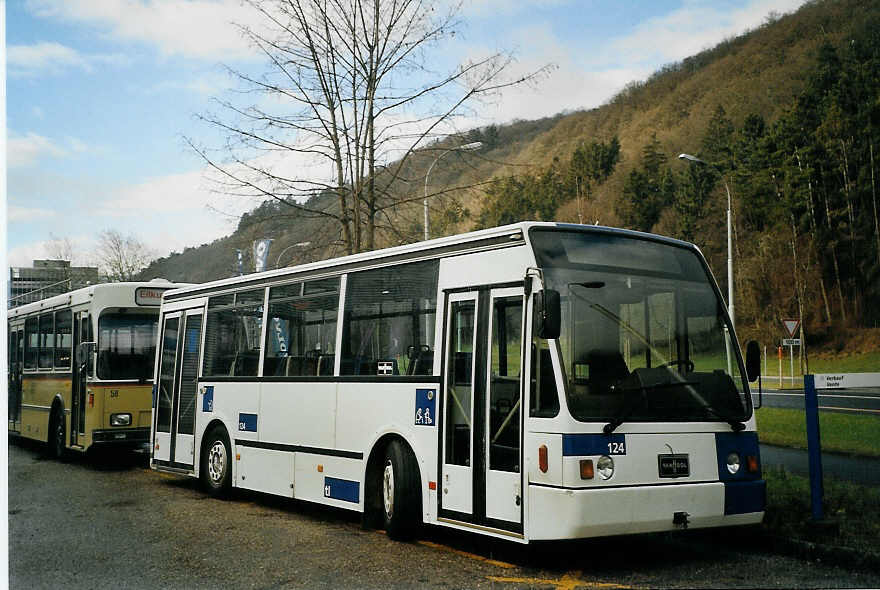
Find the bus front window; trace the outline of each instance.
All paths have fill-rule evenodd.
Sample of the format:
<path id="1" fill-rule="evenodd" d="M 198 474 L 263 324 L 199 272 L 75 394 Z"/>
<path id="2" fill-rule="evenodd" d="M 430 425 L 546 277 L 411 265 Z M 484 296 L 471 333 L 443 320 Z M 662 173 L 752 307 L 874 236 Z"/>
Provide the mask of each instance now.
<path id="1" fill-rule="evenodd" d="M 577 420 L 606 422 L 611 431 L 625 421 L 727 421 L 737 430 L 750 414 L 751 408 L 736 346 L 731 343 L 722 304 L 697 254 L 683 247 L 624 236 L 533 230 L 532 239 L 549 288 L 560 291 L 562 306 L 562 327 L 558 345 L 565 375 L 568 410 Z"/>
<path id="2" fill-rule="evenodd" d="M 158 325 L 158 315 L 116 312 L 101 314 L 98 323 L 98 338 L 97 349 L 98 353 L 97 378 L 105 380 L 134 380 L 145 381 L 152 377 Z"/>

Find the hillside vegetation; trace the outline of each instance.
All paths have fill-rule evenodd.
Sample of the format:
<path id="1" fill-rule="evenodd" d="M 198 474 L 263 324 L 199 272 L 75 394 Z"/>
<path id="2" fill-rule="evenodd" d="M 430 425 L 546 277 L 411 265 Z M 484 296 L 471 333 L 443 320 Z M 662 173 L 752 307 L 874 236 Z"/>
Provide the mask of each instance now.
<path id="1" fill-rule="evenodd" d="M 660 70 L 644 82 L 634 82 L 600 108 L 542 119 L 483 128 L 443 140 L 413 159 L 394 190 L 413 199 L 385 218 L 378 232 L 383 246 L 420 240 L 422 235 L 421 200 L 426 170 L 436 161 L 430 176 L 431 206 L 431 233 L 433 237 L 524 219 L 549 219 L 633 228 L 683 238 L 699 244 L 726 294 L 726 182 L 733 199 L 735 284 L 738 336 L 772 342 L 781 338 L 781 318 L 802 316 L 810 343 L 826 346 L 840 343 L 844 330 L 880 326 L 880 235 L 876 213 L 880 130 L 880 4 L 844 0 L 809 2 L 793 15 L 769 17 L 762 27 Z M 269 266 L 285 265 L 336 255 L 331 227 L 317 218 L 296 217 L 281 204 L 266 203 L 244 218 L 230 237 L 156 261 L 142 274 L 199 282 L 234 274 L 234 249 L 248 250 L 254 238 L 274 237 Z M 450 152 L 437 162 L 438 150 L 474 141 L 484 143 L 479 152 Z M 684 151 L 713 164 L 710 168 L 677 159 Z"/>

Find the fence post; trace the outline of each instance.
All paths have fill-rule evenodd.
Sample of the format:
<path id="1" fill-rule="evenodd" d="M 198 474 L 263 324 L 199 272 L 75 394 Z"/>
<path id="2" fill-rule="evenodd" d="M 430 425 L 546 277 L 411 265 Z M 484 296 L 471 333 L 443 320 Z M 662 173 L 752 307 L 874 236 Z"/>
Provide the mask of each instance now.
<path id="1" fill-rule="evenodd" d="M 818 398 L 815 383 L 815 374 L 804 375 L 805 409 L 810 482 L 812 516 L 814 521 L 819 521 L 823 519 L 823 480 L 819 423 L 818 412 Z"/>

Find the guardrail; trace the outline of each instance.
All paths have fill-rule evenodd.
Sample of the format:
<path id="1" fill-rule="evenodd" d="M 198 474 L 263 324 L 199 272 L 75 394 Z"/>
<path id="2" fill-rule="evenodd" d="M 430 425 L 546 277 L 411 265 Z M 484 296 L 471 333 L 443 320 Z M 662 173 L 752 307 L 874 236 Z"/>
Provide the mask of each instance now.
<path id="1" fill-rule="evenodd" d="M 808 374 L 804 376 L 805 410 L 811 494 L 811 509 L 813 521 L 820 521 L 824 518 L 823 503 L 824 491 L 821 452 L 821 445 L 818 412 L 818 390 L 841 389 L 850 389 L 874 387 L 880 387 L 880 373 L 852 373 L 848 374 Z"/>

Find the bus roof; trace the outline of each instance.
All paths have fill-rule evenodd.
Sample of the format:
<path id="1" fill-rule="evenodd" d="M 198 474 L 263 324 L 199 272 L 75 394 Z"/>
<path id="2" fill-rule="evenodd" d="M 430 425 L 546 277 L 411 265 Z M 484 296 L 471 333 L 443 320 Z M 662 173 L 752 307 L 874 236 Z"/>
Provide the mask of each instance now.
<path id="1" fill-rule="evenodd" d="M 259 285 L 276 278 L 281 279 L 299 276 L 303 278 L 329 273 L 338 273 L 392 263 L 442 257 L 450 254 L 523 245 L 527 243 L 529 230 L 537 227 L 564 230 L 572 230 L 646 238 L 686 247 L 695 248 L 693 244 L 675 239 L 637 231 L 594 225 L 528 221 L 439 238 L 294 266 L 243 275 L 175 289 L 165 295 L 164 300 L 178 300 L 222 289 Z"/>
<path id="2" fill-rule="evenodd" d="M 190 285 L 182 283 L 173 283 L 165 279 L 154 279 L 150 281 L 131 282 L 99 283 L 30 303 L 8 309 L 6 316 L 10 319 L 21 317 L 46 309 L 51 309 L 59 307 L 87 303 L 98 295 L 126 290 L 133 291 L 138 288 L 149 287 L 168 290 Z"/>

